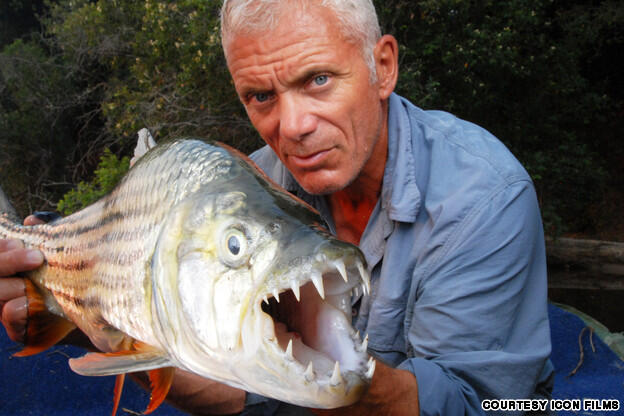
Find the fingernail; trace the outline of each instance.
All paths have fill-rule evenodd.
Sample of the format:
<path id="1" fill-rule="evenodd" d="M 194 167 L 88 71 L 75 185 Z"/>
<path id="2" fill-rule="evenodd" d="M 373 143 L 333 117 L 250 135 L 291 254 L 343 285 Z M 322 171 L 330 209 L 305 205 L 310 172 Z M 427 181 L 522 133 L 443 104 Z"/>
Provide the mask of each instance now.
<path id="1" fill-rule="evenodd" d="M 42 253 L 38 250 L 29 250 L 26 255 L 26 261 L 31 264 L 39 264 L 43 262 L 44 258 Z"/>

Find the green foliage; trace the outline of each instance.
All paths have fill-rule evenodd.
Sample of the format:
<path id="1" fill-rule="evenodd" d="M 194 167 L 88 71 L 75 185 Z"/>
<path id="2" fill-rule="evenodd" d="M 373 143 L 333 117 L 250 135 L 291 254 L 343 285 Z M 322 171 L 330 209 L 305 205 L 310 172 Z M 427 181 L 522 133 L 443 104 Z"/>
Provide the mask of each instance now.
<path id="1" fill-rule="evenodd" d="M 190 0 L 170 1 L 147 0 L 139 2 L 133 0 L 99 1 L 83 1 L 62 1 L 52 9 L 52 17 L 49 23 L 50 31 L 63 46 L 64 53 L 76 61 L 92 59 L 106 76 L 100 108 L 107 133 L 130 143 L 140 128 L 148 127 L 156 138 L 186 135 L 212 136 L 247 151 L 257 147 L 259 143 L 248 122 L 232 86 L 221 49 L 218 24 L 218 11 L 221 1 Z"/>
<path id="2" fill-rule="evenodd" d="M 260 142 L 250 125 L 233 89 L 221 51 L 217 27 L 219 1 L 191 0 L 177 1 L 91 0 L 58 0 L 48 2 L 46 12 L 41 19 L 43 32 L 15 42 L 0 53 L 0 177 L 4 188 L 23 216 L 35 209 L 49 209 L 71 186 L 93 170 L 103 149 L 107 147 L 117 155 L 128 154 L 134 146 L 137 130 L 147 126 L 157 140 L 165 137 L 187 135 L 215 138 L 247 152 L 257 148 Z"/>
<path id="3" fill-rule="evenodd" d="M 71 190 L 63 196 L 57 205 L 57 210 L 64 215 L 68 215 L 85 207 L 95 202 L 102 197 L 110 192 L 128 170 L 129 166 L 129 157 L 124 157 L 120 159 L 113 154 L 108 148 L 106 148 L 94 173 L 94 178 L 89 182 L 80 181 L 76 188 Z"/>
<path id="4" fill-rule="evenodd" d="M 0 49 L 14 40 L 19 38 L 25 35 L 29 35 L 31 31 L 38 29 L 38 21 L 35 13 L 40 13 L 43 9 L 43 0 L 5 0 L 0 3 Z"/>
<path id="5" fill-rule="evenodd" d="M 23 3 L 12 0 L 0 7 L 1 41 L 0 64 L 0 181 L 22 215 L 37 209 L 53 208 L 62 195 L 96 168 L 105 147 L 114 155 L 130 154 L 138 129 L 147 127 L 157 139 L 185 135 L 215 138 L 247 152 L 261 145 L 235 94 L 221 51 L 218 27 L 219 0 L 41 0 Z M 622 140 L 624 99 L 623 68 L 616 62 L 624 42 L 624 3 L 616 0 L 579 1 L 547 0 L 425 0 L 417 2 L 402 0 L 375 0 L 384 31 L 394 34 L 400 43 L 400 76 L 397 91 L 423 108 L 447 110 L 487 128 L 507 144 L 533 176 L 549 234 L 564 230 L 585 231 L 609 222 L 595 216 L 604 205 L 603 188 L 624 189 L 624 155 Z M 74 210 L 86 203 L 82 198 L 99 190 L 96 179 L 63 199 L 63 209 Z M 33 8 L 42 14 L 37 25 L 26 12 Z M 98 176 L 112 174 L 117 170 L 110 167 Z M 40 26 L 41 32 L 26 33 L 28 29 Z"/>
<path id="6" fill-rule="evenodd" d="M 568 229 L 585 229 L 591 226 L 587 219 L 586 210 L 602 193 L 609 162 L 604 155 L 599 156 L 602 144 L 611 140 L 607 120 L 615 120 L 623 102 L 613 92 L 613 87 L 604 79 L 590 79 L 583 70 L 587 55 L 593 51 L 597 43 L 616 40 L 598 27 L 623 27 L 624 5 L 608 1 L 594 2 L 595 6 L 550 0 L 471 1 L 459 0 L 431 0 L 414 3 L 400 0 L 377 1 L 379 13 L 386 30 L 399 39 L 401 68 L 398 92 L 425 108 L 443 109 L 487 128 L 507 144 L 532 175 L 539 195 L 548 232 L 555 233 Z M 596 15 L 611 16 L 610 20 L 597 21 Z"/>
<path id="7" fill-rule="evenodd" d="M 58 183 L 66 182 L 64 175 L 66 166 L 71 162 L 74 155 L 69 149 L 73 149 L 76 144 L 73 132 L 73 117 L 84 109 L 78 100 L 69 100 L 77 89 L 67 77 L 61 65 L 54 59 L 49 57 L 44 46 L 40 42 L 18 40 L 4 48 L 0 56 L 0 176 L 5 191 L 11 195 L 11 199 L 22 213 L 32 211 L 32 203 L 39 207 L 47 201 L 56 199 L 53 195 L 44 192 L 51 180 Z"/>

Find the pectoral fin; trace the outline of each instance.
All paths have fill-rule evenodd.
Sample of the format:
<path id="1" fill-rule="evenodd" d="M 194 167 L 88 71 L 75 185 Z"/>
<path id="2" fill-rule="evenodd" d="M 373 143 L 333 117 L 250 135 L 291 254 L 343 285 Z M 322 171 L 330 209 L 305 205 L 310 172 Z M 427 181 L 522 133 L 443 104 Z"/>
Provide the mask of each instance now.
<path id="1" fill-rule="evenodd" d="M 76 373 L 87 376 L 96 376 L 117 375 L 115 386 L 113 415 L 115 415 L 121 396 L 124 381 L 125 373 L 143 371 L 149 371 L 149 375 L 152 391 L 149 404 L 144 414 L 151 413 L 163 402 L 171 386 L 173 380 L 174 370 L 171 363 L 163 353 L 144 344 L 136 342 L 133 346 L 136 350 L 128 350 L 109 353 L 89 353 L 82 357 L 69 360 L 69 365 Z"/>
<path id="2" fill-rule="evenodd" d="M 70 332 L 76 328 L 75 324 L 62 317 L 50 313 L 47 308 L 44 299 L 39 291 L 30 280 L 25 279 L 26 293 L 28 304 L 28 314 L 25 341 L 25 347 L 20 351 L 13 355 L 19 357 L 32 355 L 36 354 L 49 348 L 57 343 L 67 336 Z"/>
<path id="3" fill-rule="evenodd" d="M 79 358 L 74 358 L 69 360 L 69 364 L 72 370 L 79 374 L 87 376 L 102 376 L 123 374 L 130 372 L 145 371 L 170 366 L 172 365 L 168 358 L 161 352 L 156 350 L 145 351 L 133 350 L 108 353 L 89 353 Z"/>

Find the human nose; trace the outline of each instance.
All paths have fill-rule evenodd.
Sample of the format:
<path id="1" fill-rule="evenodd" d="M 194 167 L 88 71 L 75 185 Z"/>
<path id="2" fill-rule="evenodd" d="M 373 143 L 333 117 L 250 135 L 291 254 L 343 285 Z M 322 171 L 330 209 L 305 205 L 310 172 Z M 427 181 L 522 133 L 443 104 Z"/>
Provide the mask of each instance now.
<path id="1" fill-rule="evenodd" d="M 287 94 L 280 97 L 280 135 L 285 138 L 298 141 L 303 140 L 306 136 L 315 131 L 317 122 L 316 118 L 309 110 L 309 106 L 304 98 L 294 94 Z"/>

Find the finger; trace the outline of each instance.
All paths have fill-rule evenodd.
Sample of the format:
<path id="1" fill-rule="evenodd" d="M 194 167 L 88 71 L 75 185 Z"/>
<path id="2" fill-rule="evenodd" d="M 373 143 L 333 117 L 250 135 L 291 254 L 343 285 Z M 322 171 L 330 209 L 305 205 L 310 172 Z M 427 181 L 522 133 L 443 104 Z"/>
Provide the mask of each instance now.
<path id="1" fill-rule="evenodd" d="M 12 299 L 20 297 L 25 296 L 25 289 L 24 278 L 0 278 L 0 313 L 3 305 Z"/>
<path id="2" fill-rule="evenodd" d="M 46 221 L 44 221 L 38 217 L 34 215 L 28 215 L 24 220 L 24 225 L 30 226 L 42 224 L 46 223 Z"/>
<path id="3" fill-rule="evenodd" d="M 27 300 L 25 296 L 13 299 L 6 303 L 2 309 L 1 320 L 6 330 L 8 337 L 12 340 L 18 342 L 23 342 L 25 337 L 25 332 L 27 321 Z"/>
<path id="4" fill-rule="evenodd" d="M 25 286 L 22 278 L 0 278 L 0 321 L 4 326 L 10 338 L 14 340 L 20 340 L 24 338 L 24 334 L 26 322 L 27 310 L 27 300 L 25 294 Z"/>
<path id="5" fill-rule="evenodd" d="M 17 249 L 22 248 L 24 248 L 23 242 L 21 240 L 11 239 L 1 239 L 0 242 L 0 253 L 3 252 Z"/>
<path id="6" fill-rule="evenodd" d="M 44 259 L 43 255 L 39 250 L 29 249 L 16 249 L 7 251 L 0 252 L 0 276 L 11 276 L 18 272 L 32 270 L 38 267 L 42 264 Z"/>
<path id="7" fill-rule="evenodd" d="M 47 211 L 34 211 L 32 215 L 34 216 L 45 223 L 53 222 L 54 221 L 58 219 L 62 218 L 61 215 L 55 212 Z"/>

